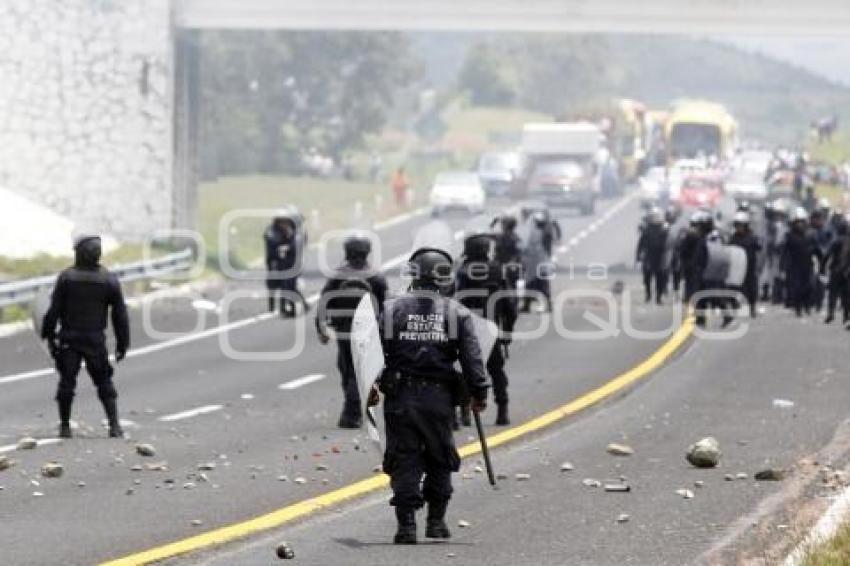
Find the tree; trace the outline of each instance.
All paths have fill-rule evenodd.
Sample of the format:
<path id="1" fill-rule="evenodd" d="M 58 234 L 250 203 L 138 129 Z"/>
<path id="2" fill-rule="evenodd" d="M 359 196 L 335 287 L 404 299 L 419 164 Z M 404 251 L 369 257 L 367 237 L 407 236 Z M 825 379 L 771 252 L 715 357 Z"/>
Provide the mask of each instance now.
<path id="1" fill-rule="evenodd" d="M 204 126 L 204 162 L 215 161 L 222 173 L 290 171 L 297 167 L 302 154 L 311 148 L 336 158 L 362 144 L 365 135 L 382 129 L 397 93 L 416 76 L 417 66 L 409 53 L 405 36 L 395 33 L 323 32 L 231 32 L 211 32 L 204 38 L 202 72 L 202 122 Z"/>
<path id="2" fill-rule="evenodd" d="M 517 87 L 516 80 L 510 75 L 515 75 L 515 61 L 505 61 L 499 55 L 495 46 L 489 43 L 481 43 L 471 49 L 459 74 L 459 88 L 463 91 L 468 92 L 472 103 L 478 105 L 505 106 L 513 104 L 517 97 Z"/>

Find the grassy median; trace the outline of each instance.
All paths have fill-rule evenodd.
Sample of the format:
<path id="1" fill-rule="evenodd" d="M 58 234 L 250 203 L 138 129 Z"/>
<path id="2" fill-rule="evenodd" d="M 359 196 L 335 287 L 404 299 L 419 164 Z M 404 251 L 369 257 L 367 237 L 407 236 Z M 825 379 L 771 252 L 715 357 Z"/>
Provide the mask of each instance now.
<path id="1" fill-rule="evenodd" d="M 847 566 L 850 562 L 850 523 L 845 523 L 837 532 L 833 538 L 826 542 L 813 548 L 807 552 L 800 566 Z"/>

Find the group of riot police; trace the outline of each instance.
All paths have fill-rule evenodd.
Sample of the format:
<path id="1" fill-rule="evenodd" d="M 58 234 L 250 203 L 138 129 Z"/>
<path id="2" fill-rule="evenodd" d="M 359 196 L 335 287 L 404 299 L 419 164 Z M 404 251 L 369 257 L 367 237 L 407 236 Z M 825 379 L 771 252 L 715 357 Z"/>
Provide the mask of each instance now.
<path id="1" fill-rule="evenodd" d="M 837 306 L 841 303 L 844 325 L 850 324 L 850 237 L 848 233 L 848 217 L 833 211 L 828 201 L 821 200 L 807 208 L 789 199 L 778 198 L 757 207 L 740 201 L 730 221 L 725 227 L 718 213 L 705 209 L 693 210 L 686 225 L 675 207 L 665 211 L 655 208 L 649 210 L 642 221 L 635 259 L 641 263 L 647 302 L 653 299 L 660 304 L 669 290 L 680 294 L 681 299 L 695 307 L 697 325 L 704 325 L 709 312 L 720 311 L 724 326 L 731 324 L 743 298 L 753 319 L 758 315 L 758 301 L 786 306 L 798 316 L 826 308 L 825 323 L 833 323 Z M 743 252 L 738 255 L 746 266 L 742 277 L 731 282 L 730 268 L 729 247 L 739 248 Z"/>

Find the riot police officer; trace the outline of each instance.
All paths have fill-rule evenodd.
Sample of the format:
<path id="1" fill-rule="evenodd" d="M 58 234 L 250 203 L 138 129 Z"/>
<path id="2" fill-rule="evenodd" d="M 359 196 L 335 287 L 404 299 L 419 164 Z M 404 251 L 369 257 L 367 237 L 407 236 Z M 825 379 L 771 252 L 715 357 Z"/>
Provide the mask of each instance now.
<path id="1" fill-rule="evenodd" d="M 127 311 L 120 284 L 116 276 L 100 265 L 101 241 L 100 236 L 88 235 L 75 239 L 75 264 L 58 275 L 50 306 L 42 321 L 42 338 L 46 340 L 60 377 L 56 395 L 60 420 L 59 437 L 71 438 L 70 418 L 77 377 L 83 360 L 106 413 L 110 437 L 123 437 L 117 406 L 117 392 L 112 380 L 113 369 L 109 362 L 105 334 L 107 319 L 110 315 L 116 339 L 115 358 L 119 362 L 124 358 L 129 347 L 130 335 Z M 56 332 L 57 322 L 61 328 Z"/>
<path id="2" fill-rule="evenodd" d="M 758 237 L 752 233 L 750 213 L 743 211 L 735 212 L 733 219 L 734 232 L 730 238 L 729 244 L 743 249 L 747 258 L 747 267 L 744 282 L 739 290 L 747 300 L 749 306 L 751 318 L 756 318 L 756 304 L 758 297 L 758 255 L 761 251 L 762 247 Z"/>
<path id="3" fill-rule="evenodd" d="M 510 336 L 517 318 L 516 303 L 513 299 L 512 292 L 499 263 L 490 260 L 490 251 L 492 236 L 488 234 L 474 234 L 466 238 L 464 245 L 464 254 L 455 278 L 456 299 L 473 312 L 496 323 L 501 333 L 498 344 L 490 353 L 485 365 L 492 382 L 494 397 L 497 407 L 496 425 L 502 426 L 510 424 L 508 409 L 508 378 L 504 370 L 505 356 L 503 351 L 510 343 Z"/>
<path id="4" fill-rule="evenodd" d="M 487 381 L 471 313 L 455 301 L 441 294 L 452 281 L 452 257 L 444 251 L 431 248 L 421 248 L 410 256 L 408 268 L 413 279 L 408 292 L 385 303 L 380 324 L 386 364 L 379 386 L 385 396 L 386 450 L 382 469 L 389 474 L 398 526 L 394 540 L 395 544 L 415 544 L 417 540 L 415 513 L 427 501 L 428 507 L 426 536 L 430 538 L 450 538 L 450 532 L 444 520 L 447 506 L 452 493 L 451 473 L 459 470 L 460 459 L 454 443 L 452 428 L 452 414 L 458 387 L 462 386 L 470 395 L 473 412 L 486 408 Z M 455 361 L 460 361 L 461 376 L 454 369 Z"/>
<path id="5" fill-rule="evenodd" d="M 786 288 L 788 304 L 799 318 L 804 313 L 809 314 L 813 292 L 814 276 L 813 259 L 822 260 L 822 256 L 813 235 L 807 230 L 808 214 L 804 208 L 798 207 L 791 216 L 791 228 L 785 240 L 781 262 L 785 271 Z"/>
<path id="6" fill-rule="evenodd" d="M 515 216 L 507 214 L 497 219 L 501 229 L 495 238 L 494 254 L 495 260 L 500 266 L 510 289 L 516 290 L 522 267 L 522 241 L 516 233 L 517 221 Z"/>
<path id="7" fill-rule="evenodd" d="M 706 212 L 697 210 L 691 215 L 688 228 L 680 238 L 678 242 L 676 251 L 684 282 L 683 302 L 689 303 L 695 294 L 700 290 L 702 283 L 702 273 L 707 262 L 707 255 L 702 227 Z"/>
<path id="8" fill-rule="evenodd" d="M 525 290 L 542 296 L 544 310 L 551 311 L 551 289 L 550 280 L 553 275 L 553 265 L 551 259 L 555 242 L 561 239 L 561 229 L 559 223 L 549 215 L 548 211 L 536 211 L 531 215 L 532 225 L 528 240 L 523 251 L 523 255 L 526 285 Z M 522 311 L 528 313 L 533 295 L 529 294 L 525 298 Z"/>
<path id="9" fill-rule="evenodd" d="M 296 315 L 296 306 L 292 298 L 296 296 L 304 309 L 308 311 L 308 304 L 298 288 L 298 282 L 303 262 L 303 252 L 307 244 L 307 237 L 303 230 L 303 219 L 296 209 L 283 209 L 277 213 L 263 235 L 265 246 L 265 261 L 268 273 L 266 284 L 269 293 L 268 302 L 270 312 L 279 312 L 282 317 L 292 317 Z"/>
<path id="10" fill-rule="evenodd" d="M 386 299 L 387 283 L 384 276 L 373 271 L 367 259 L 371 251 L 371 242 L 366 235 L 354 234 L 347 238 L 343 244 L 345 259 L 322 289 L 317 309 L 316 326 L 320 341 L 324 344 L 330 340 L 327 329 L 329 325 L 334 329 L 338 346 L 337 366 L 340 373 L 344 399 L 343 409 L 338 421 L 338 427 L 348 429 L 360 428 L 362 421 L 361 402 L 350 349 L 350 334 L 353 315 L 362 297 L 368 293 L 372 295 L 380 309 Z"/>
<path id="11" fill-rule="evenodd" d="M 655 208 L 648 214 L 646 227 L 640 233 L 636 251 L 636 261 L 642 264 L 643 278 L 646 302 L 650 302 L 652 298 L 652 282 L 655 281 L 655 299 L 657 304 L 661 304 L 663 295 L 666 289 L 666 281 L 667 277 L 666 266 L 668 235 L 668 230 L 664 223 L 664 218 L 660 209 Z"/>
<path id="12" fill-rule="evenodd" d="M 839 220 L 834 222 L 834 227 L 836 235 L 830 244 L 820 269 L 821 276 L 828 272 L 828 289 L 827 314 L 824 322 L 829 325 L 834 319 L 835 311 L 838 301 L 841 301 L 843 313 L 843 324 L 847 324 L 850 319 L 850 290 L 846 274 L 847 266 L 845 262 L 850 250 L 850 232 L 847 221 L 843 217 Z"/>

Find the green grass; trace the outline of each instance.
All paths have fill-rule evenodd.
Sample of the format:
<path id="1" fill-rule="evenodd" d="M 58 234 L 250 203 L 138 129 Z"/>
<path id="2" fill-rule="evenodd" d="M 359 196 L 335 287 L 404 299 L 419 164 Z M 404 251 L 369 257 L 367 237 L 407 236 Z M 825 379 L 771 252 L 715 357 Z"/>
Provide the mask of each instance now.
<path id="1" fill-rule="evenodd" d="M 813 140 L 806 146 L 812 160 L 825 161 L 834 165 L 838 165 L 850 161 L 850 139 L 845 133 L 839 133 L 834 136 L 832 141 L 821 143 Z"/>
<path id="2" fill-rule="evenodd" d="M 234 260 L 242 265 L 249 265 L 263 254 L 262 234 L 269 221 L 273 210 L 289 205 L 297 206 L 307 219 L 307 228 L 312 242 L 317 242 L 325 231 L 355 227 L 368 227 L 369 223 L 354 224 L 356 203 L 361 202 L 364 220 L 382 220 L 399 213 L 394 203 L 388 183 L 351 182 L 338 179 L 316 179 L 304 177 L 274 176 L 246 176 L 223 178 L 214 182 L 202 184 L 199 190 L 199 230 L 204 238 L 210 255 L 215 255 L 221 247 L 219 239 L 219 226 L 226 213 L 239 209 L 268 209 L 269 213 L 257 218 L 244 218 L 233 222 L 228 245 L 235 254 Z M 427 186 L 426 178 L 411 173 L 411 178 L 416 197 L 413 207 L 423 204 Z M 382 208 L 376 209 L 376 194 L 383 197 Z M 318 225 L 314 224 L 312 213 L 318 211 Z"/>
<path id="3" fill-rule="evenodd" d="M 802 566 L 845 566 L 850 563 L 850 523 L 845 523 L 838 531 L 833 538 L 823 544 L 817 546 L 808 551 L 802 563 Z"/>
<path id="4" fill-rule="evenodd" d="M 443 116 L 448 128 L 441 144 L 448 150 L 466 155 L 475 154 L 500 146 L 512 146 L 511 139 L 518 141 L 523 125 L 530 122 L 551 121 L 552 117 L 541 113 L 515 108 L 469 106 L 461 100 L 447 107 Z"/>

